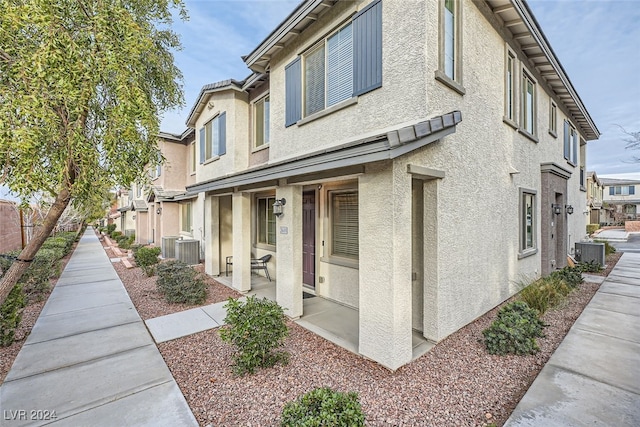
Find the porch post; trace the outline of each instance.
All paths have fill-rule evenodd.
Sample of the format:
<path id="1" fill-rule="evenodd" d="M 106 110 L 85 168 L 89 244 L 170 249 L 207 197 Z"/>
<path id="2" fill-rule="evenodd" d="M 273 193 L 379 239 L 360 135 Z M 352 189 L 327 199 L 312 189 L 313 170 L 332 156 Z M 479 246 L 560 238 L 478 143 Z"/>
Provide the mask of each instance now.
<path id="1" fill-rule="evenodd" d="M 251 289 L 251 229 L 250 218 L 251 198 L 249 193 L 238 192 L 233 194 L 232 198 L 233 232 L 233 287 L 239 291 L 245 293 Z"/>
<path id="2" fill-rule="evenodd" d="M 391 369 L 396 369 L 411 361 L 412 355 L 412 255 L 411 251 L 412 233 L 412 217 L 411 213 L 412 195 L 411 176 L 406 172 L 406 168 L 393 163 L 369 167 L 366 174 L 359 176 L 359 352 Z"/>
<path id="3" fill-rule="evenodd" d="M 276 199 L 285 199 L 286 203 L 283 209 L 283 215 L 276 219 L 276 237 L 277 257 L 276 302 L 286 309 L 285 314 L 294 319 L 302 316 L 302 243 L 302 186 L 286 186 L 276 189 Z"/>
<path id="4" fill-rule="evenodd" d="M 219 215 L 219 198 L 214 196 L 208 196 L 205 202 L 205 218 L 209 220 L 209 224 L 206 224 L 205 229 L 207 233 L 204 244 L 205 246 L 205 272 L 210 275 L 215 276 L 220 274 L 220 240 L 219 232 L 220 228 L 219 224 L 220 220 Z"/>

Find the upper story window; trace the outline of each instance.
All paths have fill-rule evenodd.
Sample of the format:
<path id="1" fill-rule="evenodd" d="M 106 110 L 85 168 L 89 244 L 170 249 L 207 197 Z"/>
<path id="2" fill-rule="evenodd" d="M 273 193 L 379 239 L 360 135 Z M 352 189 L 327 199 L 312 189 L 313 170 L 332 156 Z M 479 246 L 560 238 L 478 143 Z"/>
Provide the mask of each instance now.
<path id="1" fill-rule="evenodd" d="M 445 0 L 440 2 L 440 20 L 439 37 L 440 41 L 439 54 L 439 68 L 436 72 L 436 78 L 461 94 L 465 93 L 462 83 L 461 50 L 461 6 L 459 0 Z"/>
<path id="2" fill-rule="evenodd" d="M 577 165 L 578 143 L 578 135 L 576 130 L 566 119 L 564 122 L 564 157 L 568 162 L 574 166 Z"/>
<path id="3" fill-rule="evenodd" d="M 196 150 L 195 141 L 193 141 L 190 145 L 190 149 L 189 147 L 190 153 L 189 155 L 190 159 L 190 172 L 195 174 L 196 170 Z"/>
<path id="4" fill-rule="evenodd" d="M 522 87 L 521 118 L 521 128 L 531 136 L 536 136 L 536 84 L 532 78 L 527 73 L 523 71 L 522 76 Z"/>
<path id="5" fill-rule="evenodd" d="M 156 165 L 149 170 L 149 174 L 151 178 L 151 179 L 155 179 L 161 176 L 162 170 L 162 155 L 159 151 L 157 154 L 157 161 Z"/>
<path id="6" fill-rule="evenodd" d="M 633 185 L 629 186 L 613 186 L 609 187 L 609 195 L 635 195 L 635 187 L 636 186 Z"/>
<path id="7" fill-rule="evenodd" d="M 226 154 L 226 113 L 223 112 L 205 124 L 199 131 L 200 153 L 200 163 L 204 163 L 207 160 Z"/>
<path id="8" fill-rule="evenodd" d="M 549 119 L 549 132 L 552 136 L 557 137 L 557 105 L 552 101 L 550 102 Z"/>
<path id="9" fill-rule="evenodd" d="M 515 90 L 516 76 L 515 72 L 516 68 L 516 59 L 515 55 L 511 50 L 507 49 L 505 77 L 505 118 L 511 122 L 515 122 L 515 103 L 516 95 Z"/>
<path id="10" fill-rule="evenodd" d="M 291 126 L 301 119 L 351 98 L 358 96 L 382 86 L 382 35 L 381 0 L 372 3 L 355 15 L 350 22 L 324 39 L 285 67 L 285 101 L 286 105 L 285 126 Z"/>
<path id="11" fill-rule="evenodd" d="M 254 144 L 256 148 L 268 144 L 270 140 L 269 122 L 270 118 L 270 98 L 268 94 L 254 104 L 254 117 L 255 127 Z"/>

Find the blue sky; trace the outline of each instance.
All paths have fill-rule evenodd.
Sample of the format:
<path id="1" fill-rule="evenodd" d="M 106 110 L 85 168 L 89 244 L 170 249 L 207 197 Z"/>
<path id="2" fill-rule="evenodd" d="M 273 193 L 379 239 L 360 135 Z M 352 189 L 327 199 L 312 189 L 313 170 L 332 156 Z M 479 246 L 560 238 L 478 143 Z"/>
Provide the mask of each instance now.
<path id="1" fill-rule="evenodd" d="M 633 155 L 640 156 L 640 151 L 625 150 L 624 136 L 618 125 L 630 131 L 640 131 L 640 32 L 640 0 L 530 0 L 528 3 L 557 56 L 602 134 L 601 138 L 588 144 L 587 167 L 601 175 L 637 173 L 640 179 L 640 164 L 629 161 Z M 186 106 L 182 109 L 165 114 L 161 130 L 180 134 L 185 128 L 185 120 L 203 85 L 230 78 L 242 79 L 250 74 L 240 57 L 249 53 L 297 6 L 299 0 L 185 0 L 190 18 L 188 22 L 176 21 L 174 28 L 181 36 L 184 49 L 176 54 L 177 65 L 183 71 Z"/>

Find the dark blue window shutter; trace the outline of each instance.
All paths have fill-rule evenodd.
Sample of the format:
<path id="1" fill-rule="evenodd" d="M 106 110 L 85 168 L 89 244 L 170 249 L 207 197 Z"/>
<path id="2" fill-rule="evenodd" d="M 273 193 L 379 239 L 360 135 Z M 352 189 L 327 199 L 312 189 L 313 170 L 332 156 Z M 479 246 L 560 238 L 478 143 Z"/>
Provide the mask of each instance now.
<path id="1" fill-rule="evenodd" d="M 353 21 L 354 86 L 354 97 L 365 93 L 382 86 L 382 5 L 381 0 L 378 0 L 367 7 L 354 16 Z"/>
<path id="2" fill-rule="evenodd" d="M 287 127 L 292 125 L 302 118 L 302 93 L 301 70 L 301 60 L 299 56 L 298 58 L 285 67 L 285 100 L 286 104 L 285 121 L 285 126 Z"/>
<path id="3" fill-rule="evenodd" d="M 226 112 L 224 112 L 219 115 L 218 119 L 219 123 L 219 140 L 218 155 L 222 155 L 226 154 Z"/>
<path id="4" fill-rule="evenodd" d="M 615 195 L 615 189 L 612 185 L 609 190 L 609 195 Z"/>
<path id="5" fill-rule="evenodd" d="M 571 143 L 570 138 L 570 132 L 569 125 L 567 121 L 565 121 L 564 124 L 564 158 L 568 160 L 569 160 L 570 154 L 570 148 L 569 144 Z"/>
<path id="6" fill-rule="evenodd" d="M 631 185 L 633 186 L 629 186 L 629 195 L 635 195 L 635 186 Z"/>
<path id="7" fill-rule="evenodd" d="M 199 162 L 200 164 L 204 163 L 205 157 L 205 129 L 204 127 L 200 129 L 199 134 L 200 153 L 200 157 Z"/>

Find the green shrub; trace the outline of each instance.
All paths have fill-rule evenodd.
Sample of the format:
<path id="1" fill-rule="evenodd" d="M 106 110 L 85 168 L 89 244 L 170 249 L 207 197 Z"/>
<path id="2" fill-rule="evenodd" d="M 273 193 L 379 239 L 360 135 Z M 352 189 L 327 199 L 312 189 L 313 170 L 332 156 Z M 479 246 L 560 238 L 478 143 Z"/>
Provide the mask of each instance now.
<path id="1" fill-rule="evenodd" d="M 50 279 L 59 276 L 61 272 L 61 265 L 60 260 L 64 255 L 64 250 L 60 248 L 51 247 L 53 248 L 42 248 L 40 249 L 19 281 L 24 286 L 23 288 L 28 297 L 40 300 L 45 292 L 50 289 Z"/>
<path id="2" fill-rule="evenodd" d="M 280 426 L 287 427 L 343 426 L 347 427 L 356 426 L 364 426 L 364 417 L 357 393 L 353 392 L 345 393 L 334 391 L 329 388 L 317 388 L 284 405 Z"/>
<path id="3" fill-rule="evenodd" d="M 15 330 L 19 324 L 22 316 L 22 309 L 26 304 L 26 297 L 20 284 L 16 284 L 0 307 L 0 346 L 5 347 L 10 345 L 14 342 Z"/>
<path id="4" fill-rule="evenodd" d="M 63 237 L 59 237 L 48 237 L 42 245 L 40 249 L 61 249 L 63 256 L 67 254 L 70 250 L 74 241 L 69 241 Z"/>
<path id="5" fill-rule="evenodd" d="M 156 247 L 142 247 L 134 252 L 134 258 L 137 266 L 141 267 L 145 272 L 148 276 L 152 276 L 155 271 L 155 266 L 159 261 L 158 255 L 159 256 L 162 248 Z"/>
<path id="6" fill-rule="evenodd" d="M 163 294 L 168 302 L 175 303 L 201 304 L 206 300 L 206 284 L 197 271 L 185 263 L 178 261 L 169 261 L 167 262 L 158 264 L 157 269 L 158 278 L 156 282 L 158 290 Z"/>
<path id="7" fill-rule="evenodd" d="M 595 260 L 592 260 L 588 262 L 583 262 L 577 265 L 578 269 L 579 268 L 581 272 L 593 273 L 602 271 L 603 268 L 600 263 Z"/>
<path id="8" fill-rule="evenodd" d="M 523 301 L 517 301 L 506 305 L 500 310 L 496 319 L 491 326 L 483 331 L 485 339 L 485 345 L 489 353 L 502 355 L 509 354 L 533 354 L 540 350 L 535 339 L 543 336 L 544 323 L 540 320 L 536 311 L 532 309 Z"/>
<path id="9" fill-rule="evenodd" d="M 106 234 L 110 235 L 114 232 L 116 228 L 116 224 L 108 224 L 106 227 Z"/>
<path id="10" fill-rule="evenodd" d="M 521 291 L 519 295 L 519 299 L 527 304 L 531 308 L 538 311 L 539 315 L 543 314 L 550 308 L 558 304 L 571 291 L 571 287 L 563 280 L 559 278 L 547 277 L 535 281 Z"/>
<path id="11" fill-rule="evenodd" d="M 559 279 L 565 281 L 567 285 L 573 288 L 584 282 L 581 269 L 578 266 L 574 267 L 567 266 L 559 270 L 553 272 L 548 276 L 554 279 Z"/>
<path id="12" fill-rule="evenodd" d="M 130 236 L 120 235 L 115 238 L 117 242 L 119 247 L 123 249 L 130 249 L 132 244 L 135 239 L 135 236 Z"/>
<path id="13" fill-rule="evenodd" d="M 605 240 L 594 240 L 595 243 L 604 243 L 605 247 L 605 255 L 610 255 L 616 253 L 616 248 L 607 241 Z"/>
<path id="14" fill-rule="evenodd" d="M 586 228 L 588 236 L 589 235 L 590 235 L 600 228 L 599 224 L 587 224 Z"/>
<path id="15" fill-rule="evenodd" d="M 284 314 L 284 309 L 275 302 L 265 299 L 258 299 L 251 295 L 243 302 L 230 298 L 225 306 L 227 313 L 225 320 L 226 325 L 219 331 L 222 340 L 235 346 L 237 351 L 234 357 L 235 364 L 233 370 L 238 375 L 243 375 L 247 373 L 254 373 L 257 367 L 271 367 L 280 362 L 284 364 L 288 364 L 289 354 L 285 351 L 275 351 L 284 345 L 284 340 L 288 334 L 288 331 Z"/>
<path id="16" fill-rule="evenodd" d="M 118 238 L 124 235 L 123 234 L 121 231 L 113 231 L 110 236 L 111 236 L 111 238 L 117 241 Z"/>

